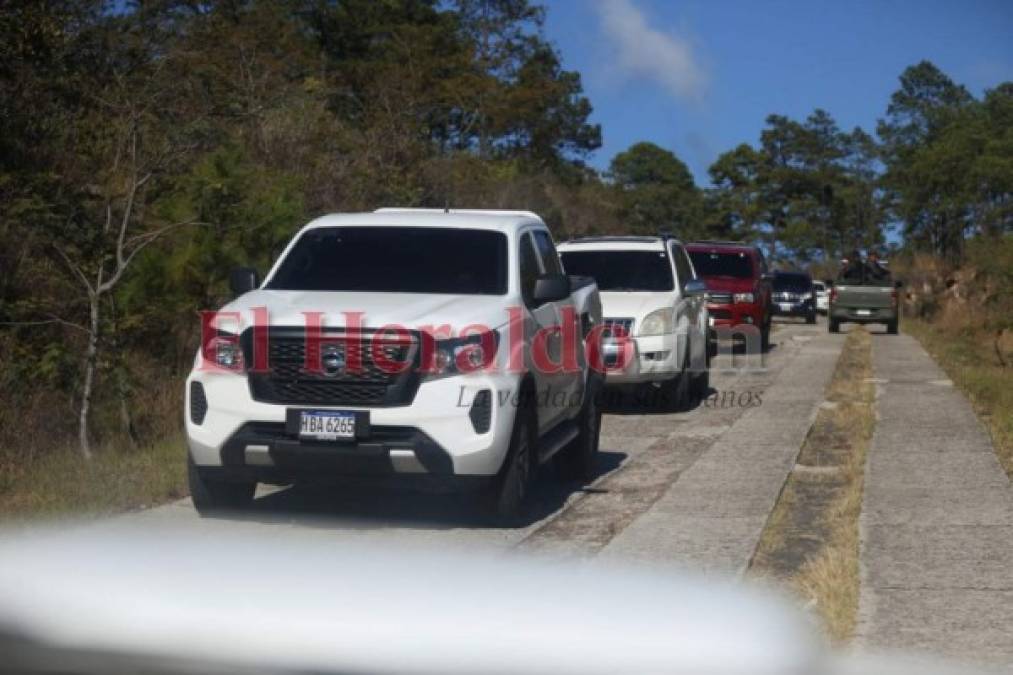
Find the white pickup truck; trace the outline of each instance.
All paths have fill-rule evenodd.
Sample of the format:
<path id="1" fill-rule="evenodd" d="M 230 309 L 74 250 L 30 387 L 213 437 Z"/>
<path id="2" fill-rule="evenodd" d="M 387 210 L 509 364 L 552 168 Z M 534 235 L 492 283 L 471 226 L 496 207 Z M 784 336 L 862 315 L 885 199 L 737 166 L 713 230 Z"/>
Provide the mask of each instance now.
<path id="1" fill-rule="evenodd" d="M 692 399 L 705 396 L 709 389 L 708 315 L 705 299 L 707 287 L 696 275 L 692 264 L 681 242 L 670 236 L 613 236 L 580 239 L 562 243 L 559 249 L 567 273 L 591 276 L 596 280 L 601 296 L 607 337 L 625 336 L 632 349 L 622 357 L 619 353 L 620 340 L 605 344 L 608 369 L 606 382 L 611 385 L 637 385 L 649 383 L 661 386 L 669 396 L 667 401 L 677 409 L 685 408 Z"/>
<path id="2" fill-rule="evenodd" d="M 374 213 L 323 216 L 306 225 L 289 244 L 261 284 L 252 269 L 236 270 L 231 281 L 236 299 L 205 317 L 202 344 L 186 384 L 186 427 L 191 495 L 198 512 L 241 507 L 252 499 L 257 482 L 280 484 L 351 477 L 420 483 L 427 488 L 477 489 L 487 496 L 492 512 L 506 522 L 522 522 L 537 466 L 555 457 L 565 477 L 590 479 L 596 467 L 600 416 L 595 397 L 603 378 L 603 368 L 590 368 L 587 350 L 601 321 L 600 297 L 593 280 L 565 276 L 547 227 L 535 213 L 515 212 L 382 209 Z"/>

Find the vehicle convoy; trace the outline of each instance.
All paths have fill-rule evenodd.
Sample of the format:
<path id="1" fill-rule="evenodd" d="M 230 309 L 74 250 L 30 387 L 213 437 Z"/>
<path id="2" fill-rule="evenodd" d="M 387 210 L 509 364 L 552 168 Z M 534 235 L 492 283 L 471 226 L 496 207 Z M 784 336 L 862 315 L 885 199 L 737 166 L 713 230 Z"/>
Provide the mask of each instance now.
<path id="1" fill-rule="evenodd" d="M 829 292 L 828 283 L 820 280 L 813 280 L 813 285 L 816 301 L 816 308 L 817 312 L 824 315 L 828 313 L 829 309 Z"/>
<path id="2" fill-rule="evenodd" d="M 814 283 L 811 277 L 807 273 L 778 271 L 774 273 L 772 284 L 772 296 L 775 315 L 791 317 L 804 317 L 808 324 L 815 324 L 817 310 Z"/>
<path id="3" fill-rule="evenodd" d="M 705 281 L 708 289 L 707 307 L 710 319 L 712 340 L 728 334 L 735 338 L 742 339 L 746 330 L 759 332 L 761 348 L 765 350 L 769 345 L 772 314 L 770 276 L 765 258 L 760 248 L 741 242 L 713 241 L 700 241 L 687 244 L 686 248 L 697 275 Z"/>
<path id="4" fill-rule="evenodd" d="M 686 407 L 692 399 L 704 397 L 709 389 L 708 350 L 708 315 L 704 300 L 706 286 L 696 275 L 682 243 L 668 236 L 651 237 L 605 237 L 580 239 L 562 243 L 558 249 L 567 273 L 594 277 L 600 290 L 606 337 L 629 337 L 628 341 L 607 339 L 603 346 L 606 362 L 611 367 L 606 376 L 608 385 L 637 385 L 649 383 L 663 387 L 676 408 Z M 623 344 L 632 346 L 628 354 L 620 355 Z"/>
<path id="5" fill-rule="evenodd" d="M 830 292 L 830 306 L 828 320 L 830 333 L 838 333 L 841 323 L 855 323 L 864 324 L 875 323 L 886 324 L 888 334 L 897 334 L 899 327 L 899 305 L 898 290 L 903 284 L 899 281 L 894 281 L 890 271 L 877 261 L 852 260 L 849 264 L 843 267 Z"/>
<path id="6" fill-rule="evenodd" d="M 240 507 L 252 499 L 257 482 L 278 484 L 352 477 L 391 480 L 429 488 L 480 491 L 494 513 L 510 522 L 523 515 L 538 465 L 554 458 L 565 477 L 587 479 L 595 469 L 600 418 L 595 395 L 605 376 L 594 365 L 593 329 L 601 320 L 600 298 L 593 280 L 565 276 L 546 224 L 532 212 L 382 209 L 374 213 L 323 216 L 309 223 L 293 238 L 261 284 L 252 269 L 233 272 L 234 300 L 205 318 L 205 336 L 186 384 L 186 420 L 191 495 L 198 512 Z"/>

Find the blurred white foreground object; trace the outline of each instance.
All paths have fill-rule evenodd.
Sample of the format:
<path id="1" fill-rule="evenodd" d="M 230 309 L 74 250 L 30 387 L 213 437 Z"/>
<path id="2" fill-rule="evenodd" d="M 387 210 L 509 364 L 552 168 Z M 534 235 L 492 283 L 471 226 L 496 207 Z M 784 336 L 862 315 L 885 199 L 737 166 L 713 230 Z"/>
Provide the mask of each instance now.
<path id="1" fill-rule="evenodd" d="M 805 618 L 774 598 L 741 585 L 687 576 L 540 562 L 514 555 L 428 553 L 414 549 L 338 547 L 320 538 L 288 534 L 270 538 L 101 527 L 54 530 L 3 537 L 0 550 L 0 672 L 110 673 L 135 672 L 500 673 L 584 673 L 771 675 L 852 672 L 827 663 Z"/>

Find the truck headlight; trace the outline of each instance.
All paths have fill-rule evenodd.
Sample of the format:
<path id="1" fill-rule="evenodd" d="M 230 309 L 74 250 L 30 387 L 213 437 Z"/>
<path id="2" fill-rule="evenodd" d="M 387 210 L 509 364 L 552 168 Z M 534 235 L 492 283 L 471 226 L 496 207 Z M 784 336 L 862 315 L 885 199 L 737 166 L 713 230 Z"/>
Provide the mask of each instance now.
<path id="1" fill-rule="evenodd" d="M 240 372 L 244 370 L 244 361 L 243 354 L 237 335 L 220 334 L 212 338 L 204 345 L 203 358 L 207 362 L 225 370 Z"/>
<path id="2" fill-rule="evenodd" d="M 647 336 L 660 335 L 674 332 L 673 319 L 673 308 L 663 308 L 654 311 L 647 315 L 640 324 L 639 336 Z"/>
<path id="3" fill-rule="evenodd" d="M 487 368 L 494 363 L 499 346 L 499 333 L 494 330 L 458 338 L 434 341 L 430 338 L 423 337 L 422 373 L 430 380 L 457 374 L 464 374 Z"/>
<path id="4" fill-rule="evenodd" d="M 734 303 L 745 303 L 750 304 L 754 302 L 755 298 L 753 292 L 748 292 L 744 293 L 734 293 L 733 298 Z"/>

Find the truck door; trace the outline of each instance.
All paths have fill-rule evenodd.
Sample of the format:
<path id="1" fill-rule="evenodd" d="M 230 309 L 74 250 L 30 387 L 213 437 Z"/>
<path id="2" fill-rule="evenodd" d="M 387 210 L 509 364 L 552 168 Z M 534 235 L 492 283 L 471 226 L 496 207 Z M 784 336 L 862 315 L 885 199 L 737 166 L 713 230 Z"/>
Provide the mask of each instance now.
<path id="1" fill-rule="evenodd" d="M 679 296 L 675 310 L 675 323 L 678 331 L 685 329 L 685 336 L 686 344 L 690 351 L 691 367 L 705 364 L 707 343 L 707 326 L 703 325 L 705 321 L 703 306 L 704 300 L 703 296 L 687 297 L 685 287 L 688 282 L 695 279 L 693 269 L 683 246 L 673 243 L 669 246 L 669 252 L 674 262 L 678 279 L 677 284 Z M 682 316 L 687 317 L 683 323 Z"/>
<path id="2" fill-rule="evenodd" d="M 522 298 L 528 314 L 525 323 L 525 341 L 527 345 L 525 356 L 526 364 L 534 378 L 536 393 L 538 426 L 540 434 L 552 427 L 558 419 L 560 412 L 551 405 L 553 392 L 556 388 L 556 375 L 539 366 L 534 351 L 539 348 L 535 337 L 541 332 L 545 337 L 545 349 L 549 359 L 558 359 L 559 339 L 555 333 L 558 326 L 556 309 L 553 303 L 536 304 L 534 300 L 534 290 L 538 277 L 543 273 L 531 230 L 520 235 L 518 256 Z"/>
<path id="3" fill-rule="evenodd" d="M 536 330 L 542 330 L 542 337 L 532 343 L 532 357 L 541 357 L 542 364 L 535 363 L 545 387 L 545 397 L 540 402 L 544 405 L 543 416 L 549 428 L 558 422 L 579 412 L 580 391 L 583 385 L 582 375 L 584 371 L 579 367 L 575 369 L 567 367 L 565 349 L 572 350 L 583 346 L 578 344 L 567 347 L 564 343 L 565 332 L 562 324 L 565 317 L 569 317 L 572 324 L 569 335 L 580 335 L 576 312 L 571 299 L 547 303 L 530 308 L 537 324 Z M 532 229 L 529 238 L 537 259 L 539 274 L 562 274 L 562 267 L 547 231 L 540 229 Z M 582 349 L 579 356 L 578 366 L 584 362 Z M 574 402 L 578 404 L 571 410 L 569 404 Z M 570 308 L 568 313 L 563 308 Z"/>

